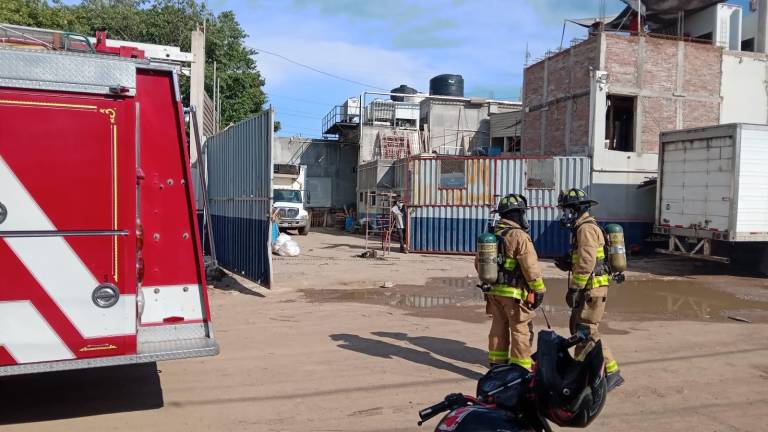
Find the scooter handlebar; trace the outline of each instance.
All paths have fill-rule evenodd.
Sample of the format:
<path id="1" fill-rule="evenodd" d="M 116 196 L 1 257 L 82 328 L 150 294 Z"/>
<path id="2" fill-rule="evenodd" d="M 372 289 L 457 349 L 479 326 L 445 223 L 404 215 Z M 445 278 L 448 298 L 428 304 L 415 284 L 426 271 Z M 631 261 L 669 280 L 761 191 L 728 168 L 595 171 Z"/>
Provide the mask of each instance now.
<path id="1" fill-rule="evenodd" d="M 421 420 L 418 423 L 419 427 L 425 422 L 438 415 L 444 412 L 458 408 L 460 406 L 465 406 L 467 403 L 467 397 L 460 393 L 453 393 L 445 397 L 444 400 L 434 405 L 419 411 L 419 416 Z"/>
<path id="2" fill-rule="evenodd" d="M 423 423 L 429 420 L 439 414 L 448 410 L 448 405 L 446 401 L 443 401 L 434 405 L 419 411 L 419 416 L 421 420 L 419 423 L 419 427 Z"/>
<path id="3" fill-rule="evenodd" d="M 564 344 L 564 349 L 568 349 L 579 344 L 588 340 L 589 336 L 587 332 L 580 330 L 579 329 L 576 333 L 564 341 L 563 346 Z"/>

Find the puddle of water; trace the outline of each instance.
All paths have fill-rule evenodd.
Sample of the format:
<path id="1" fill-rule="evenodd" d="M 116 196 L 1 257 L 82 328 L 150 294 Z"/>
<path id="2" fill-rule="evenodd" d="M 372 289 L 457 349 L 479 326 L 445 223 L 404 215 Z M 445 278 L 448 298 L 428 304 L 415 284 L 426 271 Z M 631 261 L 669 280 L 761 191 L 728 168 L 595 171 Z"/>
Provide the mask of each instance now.
<path id="1" fill-rule="evenodd" d="M 650 320 L 729 321 L 728 315 L 743 318 L 756 323 L 768 323 L 768 301 L 761 301 L 768 291 L 763 281 L 737 280 L 730 281 L 682 280 L 650 280 L 630 281 L 618 285 L 612 285 L 609 292 L 606 321 Z M 303 294 L 311 302 L 350 302 L 391 306 L 405 311 L 414 316 L 452 319 L 470 322 L 483 322 L 487 319 L 484 312 L 485 301 L 482 292 L 476 287 L 477 281 L 472 278 L 436 278 L 422 286 L 410 285 L 398 285 L 391 288 L 382 288 L 355 290 L 332 289 L 304 290 Z M 564 279 L 546 280 L 547 292 L 544 308 L 555 325 L 566 325 L 569 311 L 564 302 L 566 283 Z M 738 284 L 741 295 L 729 292 L 723 284 Z M 744 296 L 743 291 L 755 291 L 755 296 Z M 605 333 L 611 334 L 610 328 L 606 328 Z"/>

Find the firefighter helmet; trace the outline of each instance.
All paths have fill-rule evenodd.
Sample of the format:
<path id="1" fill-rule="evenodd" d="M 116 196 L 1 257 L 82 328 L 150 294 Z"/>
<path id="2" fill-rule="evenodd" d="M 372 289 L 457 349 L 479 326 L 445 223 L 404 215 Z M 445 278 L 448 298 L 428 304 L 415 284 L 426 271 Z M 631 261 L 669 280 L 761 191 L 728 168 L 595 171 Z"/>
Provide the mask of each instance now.
<path id="1" fill-rule="evenodd" d="M 558 206 L 562 211 L 560 223 L 563 228 L 569 229 L 573 229 L 577 220 L 584 214 L 590 210 L 590 208 L 598 204 L 597 202 L 589 198 L 588 194 L 581 189 L 575 188 L 561 191 L 558 197 Z"/>
<path id="2" fill-rule="evenodd" d="M 499 202 L 497 207 L 496 212 L 502 215 L 511 211 L 524 211 L 528 209 L 527 203 L 527 199 L 523 195 L 517 194 L 509 194 L 502 198 Z"/>
<path id="3" fill-rule="evenodd" d="M 590 199 L 588 194 L 581 189 L 575 188 L 561 191 L 558 197 L 558 207 L 564 208 L 565 207 L 577 207 L 585 206 L 589 207 L 597 205 L 599 202 Z"/>

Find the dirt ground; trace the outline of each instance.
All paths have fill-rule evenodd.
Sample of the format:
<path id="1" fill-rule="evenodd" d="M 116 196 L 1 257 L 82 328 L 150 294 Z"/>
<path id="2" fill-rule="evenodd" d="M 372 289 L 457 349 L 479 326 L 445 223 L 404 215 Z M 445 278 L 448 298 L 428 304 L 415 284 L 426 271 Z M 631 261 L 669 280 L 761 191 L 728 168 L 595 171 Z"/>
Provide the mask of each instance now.
<path id="1" fill-rule="evenodd" d="M 329 231 L 296 238 L 303 249 L 300 258 L 274 258 L 275 287 L 268 291 L 239 278 L 228 277 L 209 290 L 217 339 L 222 347 L 220 356 L 132 367 L 122 367 L 13 378 L 0 381 L 0 431 L 416 431 L 417 410 L 438 401 L 451 391 L 474 392 L 476 379 L 485 371 L 488 322 L 474 279 L 472 257 L 392 254 L 380 260 L 354 258 L 362 251 L 363 240 Z M 611 288 L 604 332 L 628 382 L 610 395 L 605 410 L 589 429 L 596 431 L 764 431 L 768 402 L 768 279 L 724 274 L 726 268 L 661 257 L 633 260 L 627 283 Z M 545 264 L 548 292 L 544 308 L 558 331 L 563 332 L 567 314 L 563 299 L 565 279 L 551 264 Z M 434 430 L 435 419 L 420 430 Z M 540 329 L 545 323 L 539 314 L 535 323 Z"/>

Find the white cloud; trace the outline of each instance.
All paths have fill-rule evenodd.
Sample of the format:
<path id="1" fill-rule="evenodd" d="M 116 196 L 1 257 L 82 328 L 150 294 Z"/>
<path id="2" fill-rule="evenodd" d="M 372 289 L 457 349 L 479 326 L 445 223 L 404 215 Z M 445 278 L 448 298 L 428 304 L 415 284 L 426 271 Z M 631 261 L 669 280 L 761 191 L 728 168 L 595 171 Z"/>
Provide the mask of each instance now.
<path id="1" fill-rule="evenodd" d="M 255 37 L 250 40 L 248 46 L 268 50 L 324 71 L 357 81 L 388 89 L 403 83 L 415 86 L 421 90 L 426 90 L 424 83 L 437 72 L 417 56 L 402 52 L 365 45 L 336 40 L 315 40 L 303 38 L 279 37 Z M 257 56 L 258 67 L 272 89 L 276 89 L 300 81 L 312 81 L 333 80 L 333 78 L 322 75 L 269 54 L 263 53 Z"/>

